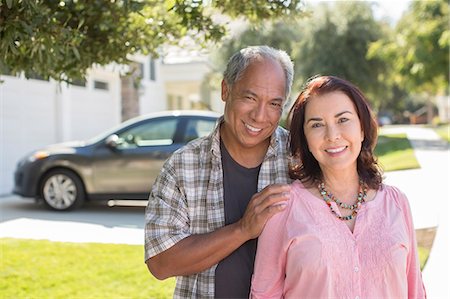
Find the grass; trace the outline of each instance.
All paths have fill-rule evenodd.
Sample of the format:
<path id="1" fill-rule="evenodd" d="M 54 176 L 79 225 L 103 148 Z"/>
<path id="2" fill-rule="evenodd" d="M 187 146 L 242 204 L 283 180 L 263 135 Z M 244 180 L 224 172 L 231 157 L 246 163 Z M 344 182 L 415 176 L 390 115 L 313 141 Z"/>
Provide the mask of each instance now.
<path id="1" fill-rule="evenodd" d="M 419 246 L 418 249 L 418 253 L 420 265 L 422 271 L 428 259 L 430 252 L 430 248 L 423 247 Z"/>
<path id="2" fill-rule="evenodd" d="M 2 247 L 1 251 L 0 298 L 49 298 L 53 299 L 60 298 L 68 299 L 77 298 L 171 298 L 175 284 L 175 280 L 158 281 L 149 274 L 143 261 L 142 245 L 130 245 L 52 242 L 43 240 L 29 240 L 4 238 L 0 240 Z M 430 250 L 423 247 L 418 248 L 421 269 L 425 265 Z"/>
<path id="3" fill-rule="evenodd" d="M 436 132 L 442 139 L 447 140 L 447 142 L 450 142 L 450 124 L 445 124 L 447 125 L 441 125 L 434 129 Z"/>
<path id="4" fill-rule="evenodd" d="M 53 298 L 63 298 L 171 298 L 175 283 L 174 279 L 159 281 L 153 278 L 149 273 L 143 260 L 143 246 L 133 245 L 53 242 L 41 240 L 29 240 L 2 238 L 1 243 L 0 298 Z"/>
<path id="5" fill-rule="evenodd" d="M 409 140 L 407 139 L 406 134 L 392 134 L 388 135 L 380 134 L 379 136 L 377 145 L 375 149 L 375 153 L 378 157 L 379 161 L 379 164 L 383 167 L 384 171 L 404 170 L 408 169 L 421 168 L 415 156 L 414 151 Z"/>

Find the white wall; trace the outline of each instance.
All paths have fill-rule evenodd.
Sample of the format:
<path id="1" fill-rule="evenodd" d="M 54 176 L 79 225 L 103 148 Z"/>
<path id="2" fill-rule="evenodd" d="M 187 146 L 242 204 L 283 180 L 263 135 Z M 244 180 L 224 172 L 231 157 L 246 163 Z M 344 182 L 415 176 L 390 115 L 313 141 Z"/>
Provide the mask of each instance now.
<path id="1" fill-rule="evenodd" d="M 24 85 L 24 80 L 13 77 L 1 76 L 1 80 L 5 80 L 0 85 L 0 176 L 0 194 L 8 193 L 12 190 L 13 182 L 13 172 L 16 164 L 23 155 L 29 152 L 34 148 L 43 146 L 52 143 L 56 141 L 57 133 L 55 125 L 56 114 L 55 113 L 55 86 L 45 81 L 33 80 L 28 80 Z"/>
<path id="2" fill-rule="evenodd" d="M 0 194 L 10 193 L 13 187 L 13 174 L 18 160 L 35 149 L 51 144 L 77 139 L 85 139 L 93 137 L 102 131 L 120 123 L 120 79 L 118 74 L 94 69 L 89 75 L 86 87 L 68 86 L 64 83 L 60 85 L 56 82 L 36 80 L 1 75 L 0 92 Z M 93 88 L 94 79 L 108 83 L 109 90 L 98 90 Z"/>
<path id="3" fill-rule="evenodd" d="M 151 57 L 139 54 L 129 55 L 129 59 L 142 65 L 142 70 L 139 92 L 139 113 L 140 115 L 167 110 L 167 104 L 166 95 L 163 78 L 161 71 L 161 60 L 159 59 L 153 60 L 154 72 L 153 76 L 150 75 L 152 59 Z M 123 66 L 123 72 L 129 71 L 128 66 Z"/>
<path id="4" fill-rule="evenodd" d="M 90 138 L 116 125 L 121 122 L 121 109 L 120 78 L 118 73 L 113 73 L 98 69 L 90 72 L 86 87 L 69 86 L 67 96 L 70 108 L 65 115 L 70 118 L 70 125 L 68 126 L 69 136 L 65 140 L 84 139 Z M 108 82 L 108 90 L 100 90 L 94 88 L 94 81 Z"/>
<path id="5" fill-rule="evenodd" d="M 140 98 L 140 113 L 144 114 L 166 110 L 167 110 L 167 104 L 166 93 L 163 80 L 161 69 L 161 64 L 160 60 L 155 60 L 155 80 L 150 80 L 150 59 L 146 59 L 141 63 L 144 63 L 144 76 L 141 81 Z"/>

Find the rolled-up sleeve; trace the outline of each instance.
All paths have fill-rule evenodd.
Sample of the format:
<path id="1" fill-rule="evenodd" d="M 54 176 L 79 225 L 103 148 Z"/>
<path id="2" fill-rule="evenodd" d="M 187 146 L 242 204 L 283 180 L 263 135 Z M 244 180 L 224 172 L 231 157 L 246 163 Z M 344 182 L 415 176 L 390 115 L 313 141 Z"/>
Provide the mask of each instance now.
<path id="1" fill-rule="evenodd" d="M 146 260 L 166 250 L 190 235 L 189 220 L 186 203 L 186 199 L 177 182 L 177 178 L 176 173 L 171 165 L 171 160 L 167 160 L 160 174 L 153 185 L 149 198 L 148 204 L 145 213 L 145 260 Z"/>

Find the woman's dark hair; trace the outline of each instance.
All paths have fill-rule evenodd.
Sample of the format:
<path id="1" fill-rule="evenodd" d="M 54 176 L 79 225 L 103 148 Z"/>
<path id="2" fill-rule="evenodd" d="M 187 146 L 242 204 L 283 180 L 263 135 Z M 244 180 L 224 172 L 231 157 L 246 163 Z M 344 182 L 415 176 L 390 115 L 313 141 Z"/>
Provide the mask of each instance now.
<path id="1" fill-rule="evenodd" d="M 359 89 L 351 83 L 343 79 L 332 76 L 321 76 L 310 78 L 294 103 L 289 113 L 290 125 L 290 141 L 289 146 L 293 161 L 290 165 L 289 170 L 291 178 L 300 180 L 304 183 L 312 184 L 323 179 L 321 170 L 318 162 L 309 150 L 304 131 L 305 117 L 305 110 L 308 103 L 312 97 L 338 91 L 343 93 L 348 96 L 355 106 L 364 134 L 364 139 L 360 153 L 357 159 L 357 169 L 359 176 L 364 182 L 368 186 L 373 189 L 378 189 L 382 182 L 382 172 L 373 153 L 375 147 L 377 142 L 378 132 L 378 127 L 376 121 L 365 97 Z"/>

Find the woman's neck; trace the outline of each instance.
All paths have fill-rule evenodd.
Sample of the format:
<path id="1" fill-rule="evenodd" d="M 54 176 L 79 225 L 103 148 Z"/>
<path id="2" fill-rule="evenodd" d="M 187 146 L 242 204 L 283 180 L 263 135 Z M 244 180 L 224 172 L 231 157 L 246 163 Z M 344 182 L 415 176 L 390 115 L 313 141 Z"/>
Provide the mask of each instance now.
<path id="1" fill-rule="evenodd" d="M 354 200 L 353 195 L 358 193 L 359 188 L 360 184 L 359 180 L 359 176 L 356 170 L 349 171 L 327 172 L 328 171 L 323 172 L 323 182 L 325 185 L 326 189 L 333 193 L 339 198 L 343 200 Z"/>

